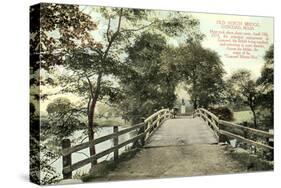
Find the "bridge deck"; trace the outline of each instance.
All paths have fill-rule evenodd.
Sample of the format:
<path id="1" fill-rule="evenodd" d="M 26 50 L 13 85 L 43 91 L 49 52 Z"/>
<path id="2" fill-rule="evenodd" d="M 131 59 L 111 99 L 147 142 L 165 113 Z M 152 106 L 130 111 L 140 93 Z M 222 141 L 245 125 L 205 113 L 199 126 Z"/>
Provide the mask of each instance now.
<path id="1" fill-rule="evenodd" d="M 222 145 L 212 144 L 217 142 L 211 130 L 204 121 L 197 118 L 186 117 L 186 118 L 167 120 L 152 136 L 148 141 L 147 145 L 130 160 L 119 163 L 116 168 L 105 177 L 95 180 L 99 181 L 137 179 L 183 176 L 205 175 L 244 172 L 247 170 L 236 161 L 226 154 L 225 146 Z"/>
<path id="2" fill-rule="evenodd" d="M 146 147 L 175 146 L 195 144 L 209 144 L 218 143 L 211 128 L 200 118 L 193 118 L 190 116 L 182 118 L 178 119 L 172 119 L 166 120 L 147 142 Z"/>

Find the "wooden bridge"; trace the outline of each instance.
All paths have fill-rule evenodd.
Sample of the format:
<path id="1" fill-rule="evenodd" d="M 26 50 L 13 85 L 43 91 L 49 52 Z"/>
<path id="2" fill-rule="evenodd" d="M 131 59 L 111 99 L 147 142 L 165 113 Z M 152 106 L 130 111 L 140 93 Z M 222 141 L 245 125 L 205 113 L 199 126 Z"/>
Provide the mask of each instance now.
<path id="1" fill-rule="evenodd" d="M 141 151 L 132 159 L 119 165 L 117 169 L 109 174 L 105 179 L 131 179 L 142 178 L 182 176 L 202 175 L 209 174 L 209 170 L 214 174 L 240 172 L 243 167 L 235 161 L 231 160 L 219 143 L 229 143 L 230 139 L 235 139 L 243 143 L 260 148 L 263 150 L 273 152 L 273 133 L 259 130 L 247 127 L 221 120 L 216 116 L 207 110 L 201 108 L 194 111 L 193 115 L 173 119 L 171 112 L 167 109 L 163 109 L 155 113 L 149 117 L 142 123 L 136 125 L 119 131 L 116 125 L 113 133 L 96 139 L 92 141 L 80 144 L 72 147 L 69 139 L 63 140 L 62 144 L 63 168 L 63 178 L 66 179 L 72 178 L 72 171 L 78 169 L 91 162 L 111 153 L 114 153 L 113 160 L 118 160 L 119 154 L 119 149 L 131 143 L 132 147 L 142 147 Z M 114 145 L 110 148 L 73 164 L 71 160 L 71 154 L 108 140 L 113 140 Z M 118 142 L 118 137 L 132 131 L 136 132 L 135 136 L 121 143 Z"/>

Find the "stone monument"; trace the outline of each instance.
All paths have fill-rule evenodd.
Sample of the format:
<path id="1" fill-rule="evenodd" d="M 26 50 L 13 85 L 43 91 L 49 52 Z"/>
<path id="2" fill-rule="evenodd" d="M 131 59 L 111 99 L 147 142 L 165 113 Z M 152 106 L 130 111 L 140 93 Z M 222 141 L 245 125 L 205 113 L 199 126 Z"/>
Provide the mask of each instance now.
<path id="1" fill-rule="evenodd" d="M 181 114 L 185 114 L 186 112 L 186 108 L 185 104 L 184 99 L 182 99 L 181 112 Z"/>

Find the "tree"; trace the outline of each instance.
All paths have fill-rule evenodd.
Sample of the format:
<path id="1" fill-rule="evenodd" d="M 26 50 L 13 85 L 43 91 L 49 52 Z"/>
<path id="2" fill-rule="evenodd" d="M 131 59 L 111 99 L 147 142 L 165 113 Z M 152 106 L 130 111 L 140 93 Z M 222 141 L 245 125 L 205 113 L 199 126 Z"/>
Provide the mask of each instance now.
<path id="1" fill-rule="evenodd" d="M 47 84 L 53 84 L 53 80 L 50 76 L 47 80 L 42 80 L 41 71 L 45 70 L 49 71 L 54 65 L 59 65 L 63 64 L 65 56 L 68 52 L 76 46 L 74 41 L 78 41 L 83 44 L 87 44 L 92 46 L 96 46 L 96 44 L 90 36 L 90 31 L 96 29 L 96 24 L 91 19 L 89 15 L 87 15 L 80 10 L 78 5 L 71 5 L 55 4 L 41 3 L 30 8 L 30 81 L 31 99 L 35 106 L 39 106 L 40 101 L 45 99 L 49 96 L 38 89 L 40 85 Z M 30 165 L 31 169 L 31 181 L 42 184 L 54 182 L 57 175 L 53 175 L 55 170 L 49 165 L 49 155 L 45 155 L 48 159 L 40 158 L 40 152 L 44 153 L 44 149 L 39 149 L 46 146 L 42 145 L 39 145 L 41 140 L 40 129 L 39 130 L 40 125 L 39 116 L 39 108 L 36 114 L 31 113 L 30 118 L 31 133 L 30 138 L 30 156 L 32 160 Z M 42 171 L 48 172 L 46 177 L 44 178 L 40 176 L 39 169 Z"/>
<path id="2" fill-rule="evenodd" d="M 257 88 L 256 81 L 251 78 L 251 73 L 247 70 L 240 70 L 234 73 L 233 73 L 229 80 L 226 82 L 228 82 L 229 92 L 229 96 L 232 102 L 237 102 L 241 101 L 242 102 L 249 107 L 253 115 L 254 127 L 255 128 L 257 128 L 257 116 L 256 111 L 258 104 L 258 103 L 257 99 L 259 94 Z"/>
<path id="3" fill-rule="evenodd" d="M 80 10 L 78 5 L 57 4 L 41 3 L 30 8 L 30 74 L 30 86 L 33 91 L 31 94 L 33 100 L 43 100 L 47 98 L 47 95 L 43 94 L 40 95 L 39 90 L 37 90 L 38 85 L 53 84 L 53 81 L 51 77 L 43 81 L 40 70 L 47 70 L 47 71 L 55 65 L 59 65 L 63 64 L 66 55 L 72 49 L 76 47 L 76 43 L 78 42 L 84 45 L 96 46 L 100 45 L 94 41 L 90 34 L 91 31 L 96 29 L 96 24 L 91 20 L 90 16 L 84 13 Z"/>
<path id="4" fill-rule="evenodd" d="M 177 61 L 178 55 L 178 48 L 170 46 L 166 46 L 162 52 L 161 55 L 160 59 L 161 63 L 159 70 L 159 75 L 161 82 L 162 87 L 165 92 L 164 94 L 163 92 L 163 101 L 165 101 L 163 106 L 167 108 L 172 108 L 175 104 L 176 100 L 176 96 L 175 91 L 176 87 L 180 82 L 181 81 L 180 68 L 178 65 L 178 59 Z"/>
<path id="5" fill-rule="evenodd" d="M 151 33 L 143 33 L 136 41 L 133 46 L 128 48 L 128 54 L 127 63 L 130 67 L 131 71 L 121 77 L 120 85 L 121 85 L 126 98 L 121 103 L 121 107 L 129 119 L 134 123 L 140 122 L 142 117 L 146 117 L 154 112 L 154 110 L 158 110 L 162 108 L 171 108 L 176 98 L 174 93 L 176 84 L 174 74 L 177 74 L 173 70 L 172 62 L 168 62 L 163 59 L 167 51 L 169 51 L 166 45 L 166 40 L 162 35 Z"/>
<path id="6" fill-rule="evenodd" d="M 62 97 L 58 97 L 48 104 L 47 108 L 48 116 L 47 121 L 43 130 L 44 136 L 49 135 L 54 136 L 54 141 L 55 139 L 56 143 L 61 143 L 62 139 L 67 138 L 65 137 L 71 136 L 74 131 L 80 129 L 81 127 L 85 127 L 85 123 L 83 120 L 86 115 L 86 109 L 84 108 L 80 108 L 72 104 L 70 100 L 68 98 Z"/>
<path id="7" fill-rule="evenodd" d="M 42 141 L 40 135 L 40 122 L 41 122 L 35 107 L 34 104 L 30 103 L 30 180 L 35 183 L 44 185 L 46 184 L 50 184 L 58 181 L 59 177 L 59 176 L 55 170 L 55 168 L 50 165 L 50 160 L 54 160 L 55 156 L 53 152 L 49 151 L 45 145 L 39 142 L 41 142 Z"/>
<path id="8" fill-rule="evenodd" d="M 113 83 L 105 78 L 119 76 L 125 74 L 128 69 L 126 65 L 122 62 L 123 51 L 127 46 L 131 44 L 134 39 L 144 31 L 152 30 L 160 34 L 170 36 L 181 35 L 183 31 L 188 38 L 193 38 L 200 39 L 201 35 L 198 31 L 198 21 L 188 16 L 177 13 L 171 16 L 166 16 L 165 19 L 159 19 L 157 15 L 153 15 L 155 11 L 133 9 L 115 8 L 98 8 L 98 10 L 107 24 L 107 27 L 102 36 L 104 36 L 103 40 L 99 46 L 81 46 L 72 49 L 72 52 L 66 57 L 66 69 L 71 70 L 72 76 L 72 81 L 78 85 L 71 91 L 81 94 L 88 102 L 87 108 L 88 120 L 88 136 L 90 141 L 94 139 L 94 115 L 97 101 L 108 95 L 111 101 L 116 100 L 120 97 L 117 87 L 112 87 Z M 95 146 L 90 148 L 90 155 L 95 155 Z M 94 165 L 95 161 L 91 164 Z"/>
<path id="9" fill-rule="evenodd" d="M 70 50 L 76 47 L 75 41 L 80 41 L 79 42 L 93 46 L 100 45 L 94 42 L 92 37 L 90 35 L 90 31 L 95 30 L 97 26 L 91 19 L 91 17 L 80 10 L 78 5 L 57 4 L 43 3 L 30 7 L 30 22 L 34 24 L 30 24 L 30 54 L 33 72 L 37 71 L 40 67 L 48 70 L 50 66 L 61 64 L 63 63 L 64 55 Z M 38 54 L 41 60 L 42 61 L 38 61 Z"/>
<path id="10" fill-rule="evenodd" d="M 270 111 L 270 113 L 269 117 L 264 117 L 266 118 L 264 119 L 269 118 L 269 122 L 263 122 L 268 128 L 272 128 L 273 124 L 274 110 L 273 112 L 274 104 L 274 87 L 273 89 L 274 81 L 274 72 L 273 68 L 274 60 L 274 47 L 272 44 L 266 52 L 264 57 L 265 63 L 263 68 L 261 72 L 261 76 L 257 79 L 257 86 L 259 90 L 260 94 L 258 98 L 258 105 L 262 107 L 262 109 L 266 109 Z M 262 114 L 265 115 L 265 113 Z"/>
<path id="11" fill-rule="evenodd" d="M 188 92 L 191 98 L 193 105 L 194 110 L 198 107 L 203 107 L 207 108 L 209 105 L 218 104 L 222 102 L 224 86 L 223 76 L 225 72 L 223 68 L 222 63 L 217 53 L 209 49 L 204 49 L 199 42 L 187 42 L 185 45 L 180 47 L 179 52 L 179 70 L 181 71 L 182 79 L 187 83 L 188 87 Z"/>

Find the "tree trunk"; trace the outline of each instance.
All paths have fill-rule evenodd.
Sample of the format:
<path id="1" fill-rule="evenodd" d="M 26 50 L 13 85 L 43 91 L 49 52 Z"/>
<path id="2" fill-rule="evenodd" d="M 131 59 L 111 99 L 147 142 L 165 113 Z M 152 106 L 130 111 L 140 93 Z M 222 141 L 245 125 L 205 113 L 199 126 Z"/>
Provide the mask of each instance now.
<path id="1" fill-rule="evenodd" d="M 256 113 L 254 107 L 250 106 L 252 107 L 250 107 L 253 115 L 254 125 L 255 130 L 257 127 L 257 120 Z"/>
<path id="2" fill-rule="evenodd" d="M 95 140 L 94 139 L 94 116 L 96 104 L 99 97 L 101 84 L 102 76 L 101 72 L 98 76 L 97 81 L 96 89 L 94 95 L 93 92 L 92 85 L 90 81 L 89 82 L 92 94 L 92 98 L 89 102 L 88 111 L 88 133 L 89 141 Z M 89 148 L 90 156 L 94 155 L 96 154 L 95 145 Z M 91 167 L 93 168 L 94 165 L 97 164 L 97 160 L 95 160 L 91 162 Z"/>
<path id="3" fill-rule="evenodd" d="M 102 73 L 101 71 L 98 75 L 96 89 L 95 87 L 95 92 L 93 89 L 92 84 L 89 79 L 90 78 L 87 78 L 89 83 L 91 95 L 92 99 L 91 99 L 88 111 L 88 133 L 89 141 L 93 140 L 94 138 L 94 130 L 93 132 L 94 126 L 94 114 L 97 100 L 98 100 L 100 94 L 100 90 L 102 77 Z M 119 34 L 121 25 L 121 17 L 122 19 L 123 8 L 121 8 L 119 16 L 119 19 L 116 32 L 115 32 L 111 38 L 110 40 L 108 37 L 108 45 L 101 59 L 101 64 L 103 64 L 104 63 L 106 59 L 110 49 L 113 43 Z M 90 156 L 95 155 L 96 153 L 95 146 L 93 146 L 89 148 L 90 152 Z M 91 162 L 91 167 L 93 168 L 94 165 L 97 164 L 97 160 L 95 160 Z M 109 29 L 110 25 L 109 27 L 108 25 L 108 31 Z"/>
<path id="4" fill-rule="evenodd" d="M 195 98 L 193 101 L 193 106 L 194 110 L 198 108 L 197 100 Z"/>
<path id="5" fill-rule="evenodd" d="M 193 98 L 193 106 L 194 110 L 198 108 L 198 103 L 199 101 L 197 99 L 197 94 L 195 93 L 196 91 L 196 83 L 197 83 L 196 81 L 197 79 L 195 70 L 196 68 L 192 70 L 192 79 L 191 77 L 192 81 L 192 92 L 191 92 L 194 97 Z"/>
<path id="6" fill-rule="evenodd" d="M 88 135 L 89 141 L 95 140 L 94 139 L 94 113 L 97 100 L 92 99 L 89 110 L 88 119 Z M 95 146 L 93 146 L 89 148 L 90 156 L 95 155 L 96 153 Z M 91 166 L 92 168 L 96 163 L 97 165 L 97 160 L 93 160 L 95 161 L 92 161 Z"/>

